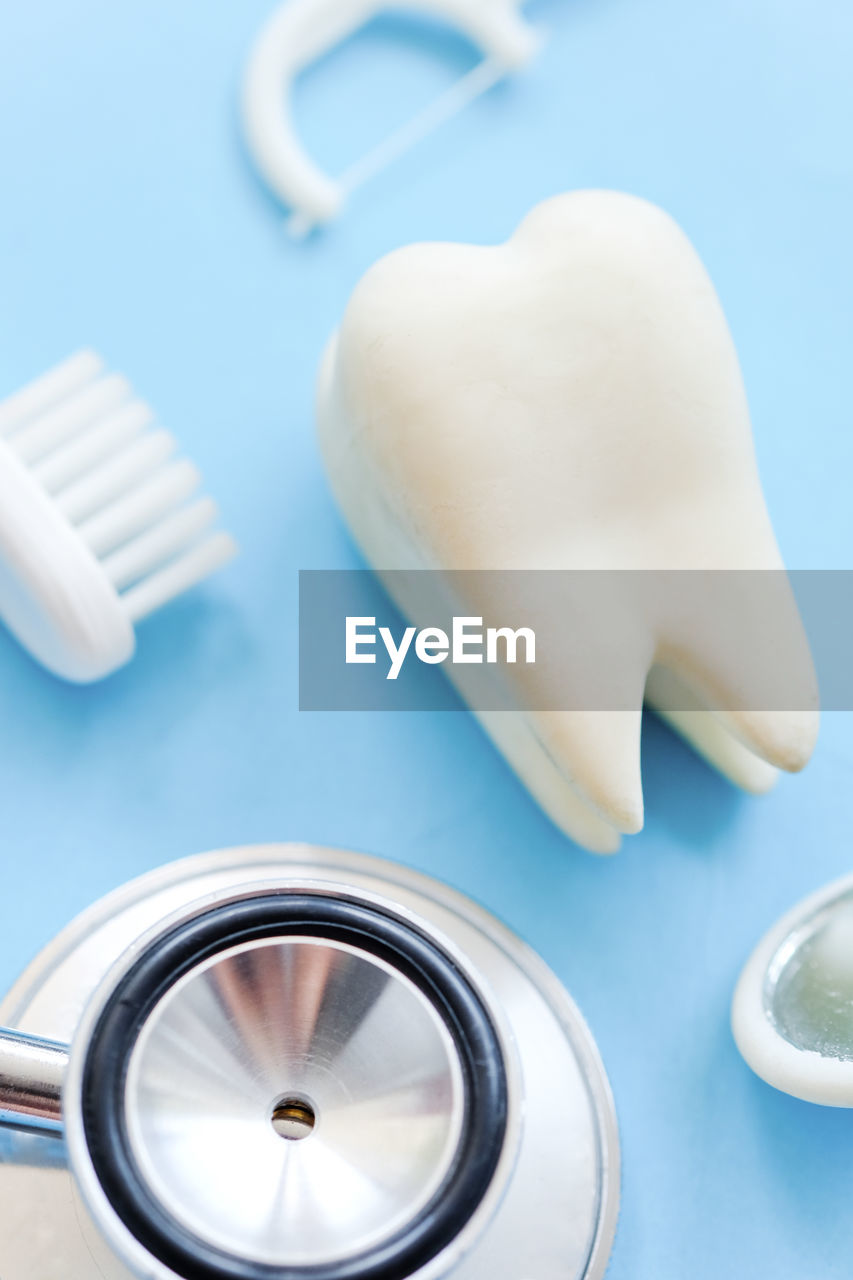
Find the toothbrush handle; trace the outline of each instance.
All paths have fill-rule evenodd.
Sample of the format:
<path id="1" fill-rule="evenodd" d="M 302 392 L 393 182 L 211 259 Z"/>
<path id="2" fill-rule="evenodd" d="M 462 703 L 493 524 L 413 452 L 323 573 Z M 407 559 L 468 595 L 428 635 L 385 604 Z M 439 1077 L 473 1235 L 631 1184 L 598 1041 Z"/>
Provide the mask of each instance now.
<path id="1" fill-rule="evenodd" d="M 68 1047 L 61 1044 L 0 1027 L 0 1129 L 5 1128 L 55 1134 L 62 1131 L 62 1088 L 68 1061 Z"/>

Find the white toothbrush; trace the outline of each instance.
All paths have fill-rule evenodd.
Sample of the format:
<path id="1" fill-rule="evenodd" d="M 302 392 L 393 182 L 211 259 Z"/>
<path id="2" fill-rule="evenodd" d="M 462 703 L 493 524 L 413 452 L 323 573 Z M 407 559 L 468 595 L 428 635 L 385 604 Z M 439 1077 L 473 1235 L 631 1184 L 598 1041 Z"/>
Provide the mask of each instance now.
<path id="1" fill-rule="evenodd" d="M 227 532 L 207 532 L 217 516 L 216 504 L 207 497 L 188 502 L 201 480 L 196 467 L 186 459 L 173 460 L 178 442 L 166 431 L 154 425 L 154 415 L 122 376 L 105 371 L 102 359 L 92 351 L 80 351 L 0 403 L 0 618 L 30 653 L 54 673 L 71 681 L 88 682 L 102 678 L 128 661 L 135 650 L 134 624 L 232 559 L 237 545 Z"/>

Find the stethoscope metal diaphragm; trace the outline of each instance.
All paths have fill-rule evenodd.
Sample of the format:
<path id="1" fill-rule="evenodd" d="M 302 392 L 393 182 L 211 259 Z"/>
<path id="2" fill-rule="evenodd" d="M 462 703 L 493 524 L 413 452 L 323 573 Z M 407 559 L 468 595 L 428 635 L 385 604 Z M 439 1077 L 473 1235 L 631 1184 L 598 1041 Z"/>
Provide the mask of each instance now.
<path id="1" fill-rule="evenodd" d="M 96 1176 L 116 1212 L 138 1241 L 176 1274 L 201 1280 L 404 1280 L 451 1243 L 477 1207 L 491 1183 L 507 1130 L 507 1088 L 501 1048 L 489 1015 L 461 970 L 420 930 L 373 907 L 325 895 L 289 892 L 246 897 L 192 917 L 152 942 L 116 986 L 89 1039 L 82 1075 L 81 1104 L 86 1145 Z M 275 1109 L 289 1102 L 312 1118 L 310 1140 L 281 1139 L 274 1127 Z"/>
<path id="2" fill-rule="evenodd" d="M 618 1143 L 609 1089 L 587 1029 L 554 976 L 492 917 L 456 893 L 408 870 L 358 855 L 301 846 L 272 846 L 200 856 L 153 873 L 111 895 L 63 932 L 0 1006 L 0 1019 L 22 1032 L 72 1042 L 62 1089 L 65 1154 L 55 1139 L 6 1132 L 0 1145 L 0 1192 L 15 1218 L 15 1239 L 0 1230 L 0 1272 L 6 1280 L 53 1280 L 54 1257 L 64 1257 L 63 1276 L 205 1280 L 472 1280 L 488 1273 L 496 1280 L 597 1280 L 603 1273 L 614 1230 L 618 1189 Z"/>

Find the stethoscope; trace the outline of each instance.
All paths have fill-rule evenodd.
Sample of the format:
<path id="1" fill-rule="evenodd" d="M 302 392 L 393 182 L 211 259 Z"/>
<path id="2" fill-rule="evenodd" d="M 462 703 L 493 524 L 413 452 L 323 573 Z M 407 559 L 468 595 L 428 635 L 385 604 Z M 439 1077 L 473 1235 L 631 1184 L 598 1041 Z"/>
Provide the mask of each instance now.
<path id="1" fill-rule="evenodd" d="M 88 1279 L 205 1280 L 571 1280 L 603 1277 L 614 1235 L 618 1197 L 618 1135 L 609 1087 L 591 1035 L 569 996 L 545 965 L 496 919 L 457 892 L 407 869 L 359 854 L 282 844 L 207 854 L 155 871 L 108 896 L 65 929 L 33 963 L 0 1006 L 0 1193 L 6 1226 L 0 1229 L 0 1274 L 6 1280 Z"/>

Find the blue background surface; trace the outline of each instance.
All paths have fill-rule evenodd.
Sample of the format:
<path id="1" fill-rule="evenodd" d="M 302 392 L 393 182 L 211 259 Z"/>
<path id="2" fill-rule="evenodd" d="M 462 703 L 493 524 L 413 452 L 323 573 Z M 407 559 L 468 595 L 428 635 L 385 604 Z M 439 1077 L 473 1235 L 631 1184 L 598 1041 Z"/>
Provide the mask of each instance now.
<path id="1" fill-rule="evenodd" d="M 827 715 L 813 765 L 760 801 L 739 796 L 656 722 L 644 734 L 647 828 L 613 860 L 597 860 L 570 845 L 543 817 L 466 715 L 298 714 L 296 682 L 296 570 L 358 564 L 324 482 L 312 432 L 312 376 L 318 355 L 360 273 L 383 252 L 419 237 L 500 241 L 539 198 L 576 186 L 614 186 L 658 200 L 685 226 L 717 281 L 742 357 L 769 506 L 791 566 L 850 567 L 853 529 L 849 362 L 853 302 L 851 112 L 852 7 L 844 0 L 721 0 L 704 5 L 675 0 L 544 0 L 530 12 L 550 36 L 531 72 L 496 90 L 354 198 L 345 219 L 324 236 L 299 246 L 284 237 L 281 214 L 253 175 L 241 145 L 235 109 L 242 59 L 270 0 L 33 0 L 4 2 L 0 27 L 0 390 L 10 390 L 80 345 L 92 344 L 135 382 L 202 469 L 244 551 L 234 567 L 142 628 L 135 663 L 99 687 L 79 690 L 54 682 L 0 635 L 0 987 L 81 907 L 127 878 L 182 855 L 233 843 L 298 838 L 376 851 L 430 871 L 478 897 L 535 945 L 575 994 L 597 1037 L 614 1086 L 624 1141 L 623 1207 L 612 1280 L 849 1277 L 853 1252 L 853 1115 L 800 1105 L 755 1080 L 738 1057 L 728 1030 L 728 1004 L 740 965 L 763 930 L 802 894 L 853 866 L 849 825 L 853 731 L 848 715 Z M 311 150 L 335 171 L 472 64 L 472 53 L 455 37 L 385 19 L 304 79 L 297 105 Z"/>

